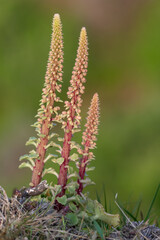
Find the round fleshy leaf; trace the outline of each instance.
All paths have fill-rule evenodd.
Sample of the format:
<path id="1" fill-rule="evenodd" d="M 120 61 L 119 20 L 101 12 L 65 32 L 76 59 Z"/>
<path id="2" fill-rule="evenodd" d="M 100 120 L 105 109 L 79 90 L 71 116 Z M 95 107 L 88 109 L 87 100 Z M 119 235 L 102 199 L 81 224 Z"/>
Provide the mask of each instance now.
<path id="1" fill-rule="evenodd" d="M 61 197 L 57 197 L 57 200 L 60 204 L 65 205 L 66 205 L 67 201 L 67 199 L 66 195 L 65 195 Z"/>
<path id="2" fill-rule="evenodd" d="M 68 213 L 66 216 L 72 226 L 74 226 L 78 224 L 78 218 L 76 214 L 72 213 Z"/>

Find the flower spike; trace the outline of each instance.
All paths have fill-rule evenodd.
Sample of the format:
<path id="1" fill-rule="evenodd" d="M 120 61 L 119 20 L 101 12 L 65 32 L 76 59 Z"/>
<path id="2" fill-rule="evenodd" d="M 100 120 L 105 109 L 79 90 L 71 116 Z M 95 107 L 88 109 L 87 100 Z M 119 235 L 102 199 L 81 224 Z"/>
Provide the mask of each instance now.
<path id="1" fill-rule="evenodd" d="M 60 109 L 59 104 L 55 106 L 56 102 L 62 102 L 57 94 L 61 91 L 61 87 L 63 68 L 63 42 L 61 21 L 59 14 L 55 14 L 53 20 L 53 30 L 45 80 L 44 87 L 42 91 L 42 98 L 40 101 L 40 107 L 36 116 L 38 121 L 33 125 L 36 129 L 38 137 L 30 137 L 25 145 L 34 145 L 35 149 L 24 155 L 18 160 L 28 160 L 20 165 L 19 168 L 28 167 L 32 170 L 32 179 L 31 186 L 25 192 L 22 188 L 14 197 L 22 198 L 24 196 L 31 197 L 40 195 L 46 188 L 40 189 L 44 185 L 42 179 L 45 174 L 52 174 L 56 176 L 58 180 L 58 185 L 49 186 L 44 198 L 49 201 L 53 204 L 53 208 L 58 211 L 62 210 L 59 215 L 65 215 L 71 225 L 76 225 L 83 217 L 85 210 L 85 217 L 87 221 L 100 220 L 109 225 L 117 226 L 119 223 L 119 215 L 112 215 L 105 212 L 103 206 L 98 202 L 83 196 L 82 191 L 85 186 L 92 183 L 90 179 L 84 176 L 86 172 L 94 169 L 88 166 L 90 162 L 94 157 L 92 151 L 96 146 L 96 135 L 98 134 L 99 116 L 99 97 L 96 92 L 91 101 L 85 126 L 85 129 L 83 133 L 81 146 L 71 139 L 74 133 L 80 131 L 82 95 L 84 93 L 88 63 L 88 42 L 86 29 L 84 27 L 81 29 L 77 54 L 67 94 L 69 100 L 65 102 L 65 111 L 59 112 Z M 58 136 L 60 135 L 51 131 L 58 121 L 64 132 L 64 138 Z M 59 175 L 55 169 L 51 167 L 47 168 L 44 166 L 47 161 L 60 165 Z M 71 161 L 78 167 L 78 171 L 75 171 Z M 55 147 L 53 152 L 48 151 L 50 147 Z M 37 198 L 43 201 L 43 196 Z"/>
<path id="2" fill-rule="evenodd" d="M 79 177 L 78 181 L 79 187 L 77 190 L 78 195 L 79 194 L 82 192 L 83 188 L 83 184 L 81 181 L 85 180 L 84 179 L 87 163 L 87 162 L 93 158 L 93 153 L 89 151 L 91 150 L 89 149 L 94 149 L 96 146 L 96 136 L 98 133 L 99 115 L 99 98 L 97 93 L 95 93 L 91 101 L 91 104 L 88 113 L 87 122 L 85 125 L 86 128 L 84 132 L 83 133 L 82 140 L 82 144 L 84 148 L 82 152 L 82 157 L 79 168 Z"/>
<path id="3" fill-rule="evenodd" d="M 85 77 L 87 72 L 88 62 L 88 46 L 87 33 L 85 28 L 83 27 L 80 32 L 79 45 L 77 52 L 77 56 L 75 61 L 75 65 L 73 69 L 72 76 L 70 82 L 70 86 L 67 93 L 68 97 L 71 101 L 66 101 L 65 103 L 67 122 L 63 121 L 63 126 L 65 134 L 64 139 L 62 153 L 62 157 L 64 160 L 60 167 L 60 171 L 58 180 L 58 184 L 62 186 L 62 190 L 60 194 L 59 195 L 60 197 L 64 195 L 67 182 L 67 168 L 69 164 L 69 157 L 71 148 L 71 144 L 70 142 L 74 131 L 80 127 L 80 122 L 81 118 L 80 114 L 81 110 L 80 109 L 82 102 L 81 96 L 84 92 L 85 87 L 83 85 L 86 81 Z"/>
<path id="4" fill-rule="evenodd" d="M 56 91 L 61 92 L 61 84 L 58 82 L 62 82 L 63 56 L 63 48 L 62 31 L 62 27 L 60 18 L 59 14 L 55 14 L 53 20 L 53 30 L 50 49 L 48 62 L 44 85 L 41 102 L 40 103 L 40 107 L 38 111 L 37 118 L 38 116 L 38 121 L 35 125 L 39 138 L 37 141 L 36 153 L 38 157 L 36 158 L 34 168 L 33 166 L 32 181 L 32 186 L 36 186 L 40 183 L 42 175 L 44 164 L 44 160 L 46 152 L 46 147 L 48 143 L 49 134 L 52 127 L 52 118 L 56 113 L 59 107 L 53 107 L 55 102 L 61 101 L 56 95 Z"/>

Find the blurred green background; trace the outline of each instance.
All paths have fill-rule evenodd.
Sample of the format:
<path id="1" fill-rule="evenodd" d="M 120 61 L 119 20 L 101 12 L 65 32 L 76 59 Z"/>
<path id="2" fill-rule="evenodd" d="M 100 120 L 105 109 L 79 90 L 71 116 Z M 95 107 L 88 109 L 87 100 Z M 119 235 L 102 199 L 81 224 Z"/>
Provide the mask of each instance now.
<path id="1" fill-rule="evenodd" d="M 101 115 L 97 147 L 95 151 L 96 159 L 95 163 L 96 169 L 90 176 L 97 184 L 89 188 L 91 196 L 95 197 L 96 190 L 103 197 L 103 183 L 106 189 L 108 201 L 113 202 L 114 196 L 117 191 L 121 201 L 134 203 L 142 197 L 144 210 L 148 206 L 159 183 L 160 169 L 160 27 L 160 0 L 136 0 L 132 1 L 124 0 L 63 0 L 59 1 L 53 0 L 0 0 L 0 124 L 0 183 L 10 195 L 14 187 L 19 188 L 29 183 L 31 174 L 29 169 L 18 170 L 20 156 L 28 152 L 25 142 L 34 134 L 34 130 L 29 126 L 34 123 L 43 84 L 50 43 L 52 18 L 54 13 L 60 13 L 63 25 L 64 41 L 64 79 L 62 97 L 65 100 L 76 52 L 80 28 L 86 25 L 89 41 L 89 67 L 82 111 L 84 123 L 90 100 L 95 91 L 99 92 L 101 105 Z M 160 214 L 158 200 L 155 206 Z"/>

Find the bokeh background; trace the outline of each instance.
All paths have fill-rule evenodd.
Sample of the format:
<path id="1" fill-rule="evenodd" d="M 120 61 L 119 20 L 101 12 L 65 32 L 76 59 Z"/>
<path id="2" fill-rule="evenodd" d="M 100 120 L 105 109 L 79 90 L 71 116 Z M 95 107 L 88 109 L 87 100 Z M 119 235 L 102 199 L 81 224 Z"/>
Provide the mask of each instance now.
<path id="1" fill-rule="evenodd" d="M 160 179 L 160 45 L 160 0 L 83 0 L 79 1 L 71 0 L 63 0 L 59 1 L 53 0 L 0 0 L 0 134 L 0 183 L 7 191 L 10 196 L 14 187 L 19 188 L 29 183 L 31 174 L 29 169 L 18 170 L 20 156 L 28 152 L 25 142 L 35 133 L 30 125 L 34 123 L 43 84 L 50 43 L 52 18 L 54 13 L 60 13 L 63 25 L 65 58 L 64 63 L 64 79 L 62 97 L 65 100 L 76 52 L 80 28 L 86 26 L 89 39 L 89 66 L 83 104 L 82 113 L 84 122 L 91 97 L 96 90 L 100 94 L 101 114 L 98 141 L 98 147 L 95 151 L 96 157 L 95 165 L 97 169 L 90 175 L 97 184 L 87 189 L 94 198 L 96 190 L 103 199 L 103 185 L 107 194 L 107 201 L 113 203 L 115 193 L 119 193 L 119 198 L 123 203 L 128 202 L 134 205 L 141 197 L 144 210 L 149 206 Z M 158 199 L 155 205 L 156 212 L 160 215 Z"/>

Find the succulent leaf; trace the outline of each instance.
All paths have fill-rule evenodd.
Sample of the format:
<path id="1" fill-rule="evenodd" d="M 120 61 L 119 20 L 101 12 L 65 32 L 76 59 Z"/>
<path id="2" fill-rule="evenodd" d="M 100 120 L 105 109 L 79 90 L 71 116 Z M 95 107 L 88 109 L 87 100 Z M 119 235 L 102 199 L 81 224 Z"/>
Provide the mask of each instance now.
<path id="1" fill-rule="evenodd" d="M 54 137 L 57 137 L 59 135 L 56 133 L 51 133 L 48 137 L 49 140 Z"/>
<path id="2" fill-rule="evenodd" d="M 72 202 L 70 202 L 69 205 L 69 207 L 72 212 L 76 212 L 77 210 L 77 209 L 76 205 Z M 73 192 L 72 191 L 72 193 L 73 193 Z"/>
<path id="3" fill-rule="evenodd" d="M 43 177 L 47 174 L 52 174 L 56 176 L 58 179 L 58 173 L 52 168 L 47 168 L 49 169 L 44 169 L 43 174 L 42 172 L 42 177 Z"/>
<path id="4" fill-rule="evenodd" d="M 65 205 L 66 205 L 67 201 L 67 199 L 66 195 L 65 195 L 61 197 L 57 197 L 57 200 L 60 204 Z"/>
<path id="5" fill-rule="evenodd" d="M 29 163 L 28 162 L 24 162 L 20 164 L 19 167 L 20 168 L 25 168 L 26 167 L 31 169 L 32 170 L 33 170 L 33 166 Z"/>
<path id="6" fill-rule="evenodd" d="M 51 160 L 53 163 L 56 163 L 60 165 L 63 163 L 64 160 L 61 156 L 60 158 L 56 158 L 58 159 L 54 158 Z"/>
<path id="7" fill-rule="evenodd" d="M 69 160 L 76 161 L 78 158 L 79 160 L 79 158 L 78 154 L 74 153 L 69 157 L 71 159 Z"/>
<path id="8" fill-rule="evenodd" d="M 73 226 L 77 225 L 79 221 L 78 222 L 78 218 L 76 214 L 72 213 L 69 213 L 65 216 L 67 217 L 69 221 L 71 226 Z"/>
<path id="9" fill-rule="evenodd" d="M 116 227 L 119 225 L 120 221 L 120 219 L 119 214 L 114 214 L 116 215 L 106 213 L 102 205 L 96 200 L 94 200 L 94 207 L 95 215 L 93 217 L 94 220 L 100 220 L 107 223 L 108 224 L 113 226 Z"/>
<path id="10" fill-rule="evenodd" d="M 28 158 L 28 154 L 26 154 L 22 156 L 19 158 L 19 161 L 21 161 Z"/>
<path id="11" fill-rule="evenodd" d="M 74 177 L 78 178 L 78 173 L 77 172 L 73 172 L 75 173 L 68 174 L 67 179 L 73 178 Z"/>
<path id="12" fill-rule="evenodd" d="M 95 167 L 89 167 L 91 168 L 86 167 L 86 172 L 95 170 Z"/>
<path id="13" fill-rule="evenodd" d="M 44 163 L 46 163 L 49 159 L 53 158 L 53 154 L 48 154 L 48 156 L 44 159 Z"/>

